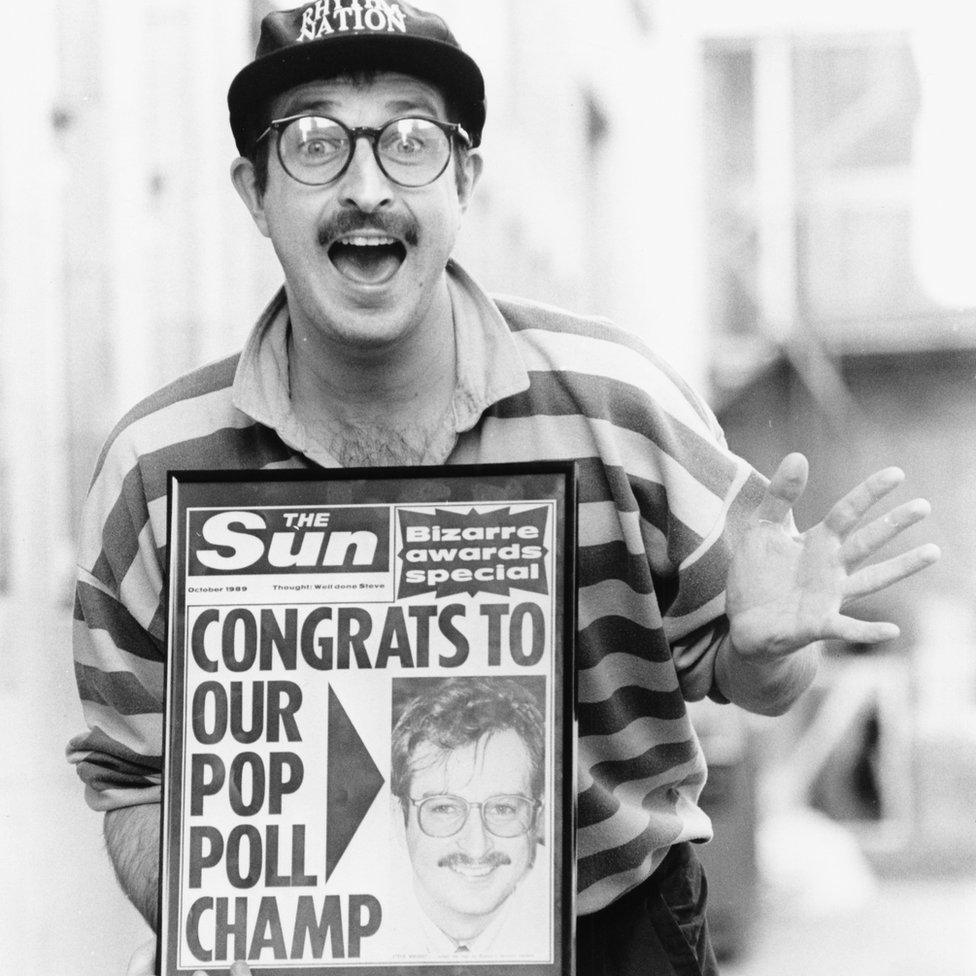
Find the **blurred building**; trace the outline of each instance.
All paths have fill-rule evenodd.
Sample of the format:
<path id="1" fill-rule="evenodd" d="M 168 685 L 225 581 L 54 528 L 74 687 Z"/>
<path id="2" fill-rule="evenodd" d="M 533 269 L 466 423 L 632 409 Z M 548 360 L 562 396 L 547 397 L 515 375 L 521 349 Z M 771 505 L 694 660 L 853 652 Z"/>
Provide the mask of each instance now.
<path id="1" fill-rule="evenodd" d="M 878 663 L 878 673 L 901 673 L 909 715 L 867 716 L 876 726 L 868 737 L 911 740 L 915 751 L 874 790 L 899 808 L 912 844 L 940 842 L 949 851 L 968 827 L 950 790 L 934 789 L 928 771 L 939 748 L 960 754 L 973 745 L 976 675 L 971 663 L 976 634 L 976 535 L 971 516 L 973 479 L 976 475 L 976 285 L 958 252 L 971 253 L 976 194 L 971 183 L 976 130 L 971 111 L 971 54 L 958 38 L 966 18 L 938 5 L 928 15 L 894 5 L 827 5 L 784 23 L 782 15 L 757 3 L 736 6 L 739 15 L 752 6 L 755 19 L 718 26 L 705 38 L 707 244 L 713 397 L 733 446 L 767 472 L 787 450 L 803 450 L 811 459 L 815 482 L 800 512 L 801 527 L 859 478 L 884 464 L 899 463 L 908 473 L 911 489 L 933 501 L 934 515 L 927 528 L 899 545 L 934 536 L 945 552 L 940 565 L 875 602 L 866 601 L 859 612 L 898 621 L 904 635 Z M 914 812 L 893 799 L 899 793 L 919 796 Z M 877 808 L 867 819 L 884 819 L 893 811 Z"/>
<path id="2" fill-rule="evenodd" d="M 275 281 L 242 209 L 232 207 L 226 170 L 233 148 L 222 106 L 228 80 L 250 43 L 249 8 L 244 4 L 151 0 L 135 5 L 114 0 L 43 0 L 10 12 L 1 42 L 3 105 L 0 123 L 0 308 L 3 354 L 0 364 L 0 580 L 10 595 L 48 602 L 65 598 L 72 564 L 73 530 L 98 448 L 117 419 L 142 395 L 189 367 L 233 348 Z"/>

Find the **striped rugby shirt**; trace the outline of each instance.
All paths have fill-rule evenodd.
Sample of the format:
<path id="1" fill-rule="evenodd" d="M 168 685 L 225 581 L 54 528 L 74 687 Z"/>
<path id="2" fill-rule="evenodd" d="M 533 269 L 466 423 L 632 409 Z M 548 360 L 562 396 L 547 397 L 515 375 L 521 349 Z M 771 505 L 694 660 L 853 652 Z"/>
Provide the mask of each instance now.
<path id="1" fill-rule="evenodd" d="M 638 340 L 608 323 L 521 300 L 490 298 L 452 261 L 447 268 L 458 347 L 458 382 L 453 404 L 457 441 L 448 457 L 428 457 L 425 463 L 485 463 L 565 459 L 579 460 L 578 585 L 578 911 L 595 912 L 646 878 L 676 841 L 709 838 L 711 825 L 696 803 L 705 778 L 705 760 L 687 714 L 684 700 L 722 696 L 713 685 L 714 653 L 726 634 L 724 588 L 730 544 L 761 495 L 764 481 L 729 450 L 709 408 Z M 266 309 L 240 354 L 197 370 L 164 388 L 135 407 L 112 432 L 97 464 L 81 525 L 75 610 L 74 663 L 88 731 L 73 738 L 68 747 L 93 808 L 103 810 L 160 800 L 165 604 L 166 479 L 168 470 L 336 467 L 338 463 L 307 437 L 288 400 L 287 309 L 282 291 Z"/>

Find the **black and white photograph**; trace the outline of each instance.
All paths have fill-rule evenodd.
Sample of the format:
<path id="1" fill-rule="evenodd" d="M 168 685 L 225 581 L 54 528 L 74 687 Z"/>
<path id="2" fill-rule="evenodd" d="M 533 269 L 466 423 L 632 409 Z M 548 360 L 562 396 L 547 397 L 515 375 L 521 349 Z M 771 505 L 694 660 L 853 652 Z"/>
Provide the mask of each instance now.
<path id="1" fill-rule="evenodd" d="M 561 976 L 571 965 L 570 945 L 575 901 L 573 722 L 575 473 L 572 464 L 343 469 L 339 472 L 173 472 L 169 489 L 169 599 L 158 958 L 162 972 L 171 976 L 248 961 L 253 974 L 420 974 L 438 967 L 491 976 L 514 966 L 525 976 Z"/>
<path id="2" fill-rule="evenodd" d="M 549 960 L 554 930 L 551 845 L 547 843 L 551 788 L 547 789 L 546 680 L 545 675 L 505 677 L 489 676 L 434 679 L 394 678 L 393 695 L 403 701 L 393 728 L 391 747 L 391 791 L 398 802 L 397 833 L 401 869 L 405 849 L 410 870 L 401 874 L 400 892 L 411 906 L 403 913 L 402 944 L 417 955 L 432 959 L 443 957 L 517 962 Z"/>
<path id="3" fill-rule="evenodd" d="M 34 0 L 4 7 L 0 43 L 0 641 L 6 652 L 0 702 L 10 733 L 0 770 L 0 960 L 26 976 L 976 976 L 976 168 L 976 12 L 965 3 L 888 0 L 602 0 Z"/>

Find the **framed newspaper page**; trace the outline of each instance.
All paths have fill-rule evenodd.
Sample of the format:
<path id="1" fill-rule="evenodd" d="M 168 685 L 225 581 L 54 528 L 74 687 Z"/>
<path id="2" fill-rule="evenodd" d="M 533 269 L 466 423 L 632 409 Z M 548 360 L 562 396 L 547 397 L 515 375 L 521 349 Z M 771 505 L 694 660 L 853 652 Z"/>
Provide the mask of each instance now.
<path id="1" fill-rule="evenodd" d="M 170 473 L 168 647 L 158 960 L 161 974 L 222 973 L 238 958 L 247 961 L 253 974 L 423 974 L 433 972 L 517 976 L 564 976 L 573 972 L 575 751 L 573 642 L 575 631 L 575 472 L 571 462 L 463 467 L 303 471 Z"/>

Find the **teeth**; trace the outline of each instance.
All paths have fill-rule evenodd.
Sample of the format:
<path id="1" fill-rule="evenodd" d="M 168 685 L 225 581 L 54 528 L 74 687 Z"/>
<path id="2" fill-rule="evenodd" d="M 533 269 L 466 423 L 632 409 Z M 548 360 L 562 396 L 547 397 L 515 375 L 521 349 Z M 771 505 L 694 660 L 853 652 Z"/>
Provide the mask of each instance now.
<path id="1" fill-rule="evenodd" d="M 348 236 L 340 238 L 340 242 L 344 244 L 360 247 L 378 246 L 391 245 L 396 243 L 395 239 L 391 237 Z"/>
<path id="2" fill-rule="evenodd" d="M 456 872 L 469 877 L 478 878 L 484 877 L 491 873 L 494 869 L 492 865 L 458 865 L 455 869 Z"/>

